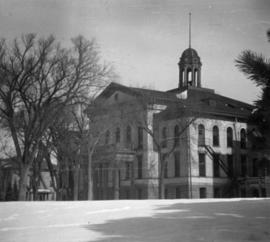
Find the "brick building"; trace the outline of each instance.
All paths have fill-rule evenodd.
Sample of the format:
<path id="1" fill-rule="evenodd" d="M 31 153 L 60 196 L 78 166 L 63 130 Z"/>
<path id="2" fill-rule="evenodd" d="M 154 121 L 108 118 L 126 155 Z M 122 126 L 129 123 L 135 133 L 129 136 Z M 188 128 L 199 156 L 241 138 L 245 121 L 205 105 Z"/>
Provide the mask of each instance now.
<path id="1" fill-rule="evenodd" d="M 201 60 L 195 49 L 189 48 L 183 52 L 179 62 L 179 83 L 177 88 L 165 92 L 139 88 L 129 87 L 112 82 L 95 100 L 95 107 L 89 107 L 87 111 L 89 116 L 94 117 L 94 126 L 93 130 L 99 134 L 100 139 L 93 155 L 94 199 L 145 199 L 158 198 L 162 192 L 165 198 L 184 198 L 241 197 L 252 196 L 261 197 L 270 195 L 269 186 L 269 161 L 262 164 L 260 155 L 253 149 L 250 139 L 256 132 L 256 127 L 248 122 L 253 106 L 218 94 L 213 90 L 202 87 L 201 72 Z"/>

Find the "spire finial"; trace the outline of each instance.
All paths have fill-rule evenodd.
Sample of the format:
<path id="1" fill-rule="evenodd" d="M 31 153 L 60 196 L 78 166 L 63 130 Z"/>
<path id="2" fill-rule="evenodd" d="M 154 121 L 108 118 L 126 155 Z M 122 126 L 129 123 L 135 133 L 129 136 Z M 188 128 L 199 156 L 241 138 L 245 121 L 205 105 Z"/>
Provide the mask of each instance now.
<path id="1" fill-rule="evenodd" d="M 189 14 L 189 48 L 191 48 L 191 11 Z"/>

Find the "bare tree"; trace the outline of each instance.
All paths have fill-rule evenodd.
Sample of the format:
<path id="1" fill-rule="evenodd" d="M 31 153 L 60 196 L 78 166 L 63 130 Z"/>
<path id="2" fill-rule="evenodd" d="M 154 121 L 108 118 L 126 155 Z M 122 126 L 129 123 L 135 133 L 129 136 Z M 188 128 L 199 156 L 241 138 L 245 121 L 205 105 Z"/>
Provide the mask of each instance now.
<path id="1" fill-rule="evenodd" d="M 74 131 L 74 124 L 72 106 L 70 106 L 65 108 L 63 115 L 56 120 L 49 128 L 46 138 L 42 142 L 45 152 L 44 157 L 47 162 L 47 166 L 49 170 L 53 187 L 56 193 L 56 200 L 70 200 L 74 199 L 77 200 L 77 196 L 73 194 L 75 184 L 69 182 L 75 179 L 70 179 L 70 175 L 74 175 L 76 167 L 78 153 L 78 149 L 77 144 L 79 137 L 78 131 Z M 57 161 L 56 165 L 52 159 L 55 155 Z"/>
<path id="2" fill-rule="evenodd" d="M 147 115 L 138 115 L 138 112 L 129 113 L 129 117 L 130 121 L 134 126 L 142 128 L 151 138 L 153 143 L 154 149 L 157 153 L 158 173 L 158 196 L 161 200 L 165 198 L 165 187 L 164 185 L 165 171 L 170 155 L 175 152 L 175 151 L 187 130 L 194 122 L 198 118 L 198 113 L 190 110 L 179 100 L 179 103 L 172 102 L 166 105 L 161 105 L 149 104 L 149 100 L 145 97 L 141 97 L 139 104 L 139 112 L 143 113 L 152 112 L 153 114 L 152 119 Z M 161 129 L 160 123 L 168 114 L 174 112 L 174 120 L 176 124 L 179 128 L 178 132 L 172 137 L 169 136 L 163 137 L 160 135 Z M 164 143 L 168 144 L 168 150 L 164 153 Z M 178 116 L 175 116 L 176 112 Z"/>
<path id="3" fill-rule="evenodd" d="M 94 41 L 88 41 L 81 36 L 77 37 L 72 40 L 72 47 L 68 49 L 62 47 L 55 40 L 53 36 L 37 39 L 36 34 L 27 34 L 9 44 L 4 39 L 0 43 L 0 114 L 1 118 L 9 129 L 13 140 L 20 172 L 19 200 L 25 200 L 26 196 L 28 175 L 37 154 L 39 144 L 49 128 L 60 115 L 61 117 L 64 107 L 69 105 L 73 105 L 86 99 L 91 92 L 91 88 L 101 87 L 111 71 L 109 67 L 100 63 L 99 55 Z"/>
<path id="4" fill-rule="evenodd" d="M 104 135 L 109 126 L 108 122 L 100 122 L 93 113 L 100 112 L 100 107 L 91 103 L 87 110 L 87 116 L 85 112 L 86 108 L 85 105 L 78 104 L 72 107 L 69 107 L 65 114 L 60 118 L 57 121 L 54 125 L 50 127 L 49 138 L 46 143 L 46 145 L 48 152 L 53 152 L 57 155 L 58 162 L 56 171 L 50 159 L 48 159 L 51 179 L 55 181 L 54 188 L 57 194 L 57 198 L 61 200 L 66 198 L 75 200 L 79 200 L 79 188 L 80 176 L 86 173 L 87 193 L 87 200 L 93 200 L 93 165 L 92 158 L 96 148 L 101 139 Z M 69 178 L 72 173 L 72 184 L 68 183 L 71 182 Z M 72 193 L 70 190 L 72 187 Z"/>

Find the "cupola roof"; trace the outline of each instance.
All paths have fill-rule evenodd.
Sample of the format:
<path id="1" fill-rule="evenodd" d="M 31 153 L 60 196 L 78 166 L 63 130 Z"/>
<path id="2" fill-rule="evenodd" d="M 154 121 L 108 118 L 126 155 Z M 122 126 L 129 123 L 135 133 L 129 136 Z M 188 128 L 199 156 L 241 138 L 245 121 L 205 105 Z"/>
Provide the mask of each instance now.
<path id="1" fill-rule="evenodd" d="M 185 63 L 189 62 L 187 63 L 194 63 L 194 60 L 197 60 L 197 62 L 200 62 L 200 58 L 196 50 L 192 48 L 186 48 L 188 49 L 184 50 L 181 56 L 181 61 L 184 61 Z"/>

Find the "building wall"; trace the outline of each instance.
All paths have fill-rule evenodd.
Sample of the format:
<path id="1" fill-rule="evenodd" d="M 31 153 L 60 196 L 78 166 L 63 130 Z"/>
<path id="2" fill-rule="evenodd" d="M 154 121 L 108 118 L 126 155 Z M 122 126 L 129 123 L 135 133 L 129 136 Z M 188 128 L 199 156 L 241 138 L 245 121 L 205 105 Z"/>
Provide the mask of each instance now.
<path id="1" fill-rule="evenodd" d="M 134 104 L 133 100 L 118 92 L 117 99 L 116 101 L 114 97 L 109 99 L 107 107 L 111 107 L 110 111 L 103 119 L 107 125 L 105 128 L 110 132 L 110 138 L 107 145 L 115 145 L 116 152 L 119 150 L 134 151 L 134 158 L 132 168 L 133 180 L 131 185 L 131 176 L 128 181 L 126 178 L 126 163 L 129 161 L 122 160 L 117 163 L 116 159 L 108 160 L 96 159 L 95 162 L 98 167 L 98 163 L 109 163 L 108 186 L 113 190 L 117 183 L 114 181 L 116 169 L 117 169 L 120 175 L 120 197 L 125 197 L 132 196 L 144 198 L 157 198 L 158 186 L 158 155 L 155 149 L 152 137 L 154 127 L 153 126 L 153 117 L 156 112 L 160 112 L 160 107 L 149 106 L 146 110 L 138 104 L 139 105 Z M 139 127 L 144 127 L 142 147 L 139 147 L 138 132 Z M 127 144 L 126 132 L 129 125 L 131 129 L 131 142 Z M 120 138 L 119 142 L 116 142 L 116 130 L 120 128 Z M 100 145 L 106 145 L 105 142 L 106 138 L 105 135 L 101 138 Z M 142 168 L 138 168 L 138 160 L 141 156 L 142 162 Z M 128 195 L 127 189 L 131 189 L 131 186 L 134 191 Z M 151 130 L 152 132 L 146 132 L 145 129 Z M 141 170 L 142 176 L 138 177 L 140 172 Z M 100 127 L 100 122 L 96 124 Z M 117 105 L 121 100 L 121 104 Z"/>
<path id="2" fill-rule="evenodd" d="M 221 159 L 228 168 L 227 155 L 233 155 L 233 165 L 234 175 L 238 177 L 241 176 L 241 157 L 242 155 L 246 156 L 246 167 L 247 171 L 245 176 L 252 174 L 252 162 L 254 155 L 250 150 L 250 145 L 246 138 L 247 144 L 246 149 L 241 149 L 240 144 L 240 133 L 243 128 L 248 134 L 248 128 L 247 123 L 241 122 L 236 122 L 225 120 L 199 118 L 189 127 L 190 137 L 190 158 L 192 178 L 192 192 L 193 190 L 192 198 L 199 197 L 198 188 L 206 188 L 207 197 L 213 197 L 215 193 L 215 189 L 219 189 L 222 196 L 229 196 L 230 190 L 229 185 L 231 181 L 221 167 L 219 169 L 220 176 L 218 178 L 214 177 L 213 157 L 207 152 L 205 148 L 198 145 L 198 127 L 201 123 L 205 128 L 205 145 L 211 146 L 214 152 L 220 155 Z M 201 178 L 199 175 L 199 153 L 205 153 L 206 169 L 206 176 Z M 227 128 L 229 127 L 233 128 L 233 147 L 227 147 Z M 213 146 L 213 126 L 217 126 L 219 130 L 219 146 Z"/>
<path id="3" fill-rule="evenodd" d="M 198 145 L 198 127 L 201 123 L 205 129 L 205 145 L 211 147 L 214 153 L 218 153 L 224 163 L 228 168 L 227 155 L 233 155 L 233 166 L 234 176 L 238 178 L 242 176 L 241 156 L 246 155 L 246 170 L 245 179 L 253 173 L 253 159 L 257 157 L 254 153 L 250 152 L 250 145 L 247 141 L 247 149 L 240 149 L 240 133 L 243 128 L 247 135 L 249 128 L 246 122 L 233 121 L 228 119 L 212 118 L 197 118 L 186 128 L 190 118 L 181 117 L 173 120 L 165 120 L 161 118 L 157 118 L 156 114 L 165 109 L 165 106 L 150 106 L 146 109 L 143 108 L 127 95 L 117 92 L 107 101 L 109 106 L 112 107 L 111 113 L 107 114 L 106 129 L 110 130 L 111 134 L 109 144 L 116 144 L 116 129 L 120 127 L 120 141 L 116 146 L 117 149 L 125 148 L 134 152 L 134 159 L 132 163 L 130 175 L 129 179 L 126 179 L 126 160 L 120 160 L 116 165 L 116 159 L 111 159 L 110 161 L 96 160 L 95 164 L 107 162 L 109 164 L 108 181 L 107 187 L 102 190 L 102 199 L 115 198 L 114 191 L 116 185 L 115 174 L 120 174 L 119 181 L 119 198 L 127 199 L 130 198 L 158 198 L 158 153 L 151 134 L 147 133 L 144 129 L 143 136 L 143 147 L 138 147 L 138 127 L 142 126 L 147 129 L 153 132 L 155 140 L 161 145 L 163 138 L 162 130 L 166 126 L 166 147 L 162 147 L 162 154 L 170 153 L 167 159 L 167 175 L 164 181 L 166 198 L 189 198 L 212 197 L 249 196 L 254 193 L 251 188 L 258 187 L 258 182 L 249 186 L 245 180 L 236 190 L 232 190 L 232 181 L 227 175 L 222 168 L 219 168 L 219 177 L 214 177 L 213 156 L 207 152 L 206 148 Z M 205 154 L 205 176 L 199 176 L 199 153 Z M 213 126 L 217 126 L 219 130 L 219 146 L 213 146 Z M 227 147 L 227 127 L 231 127 L 233 131 L 233 147 Z M 174 147 L 175 136 L 174 129 L 178 124 L 181 134 L 179 145 Z M 127 145 L 126 138 L 126 129 L 129 124 L 131 128 L 131 142 Z M 179 165 L 179 174 L 176 174 L 176 167 L 175 154 L 178 153 Z M 142 160 L 142 177 L 138 177 L 140 172 L 139 163 L 139 156 Z M 103 137 L 100 142 L 105 145 L 105 138 Z M 186 131 L 181 132 L 182 128 Z"/>

